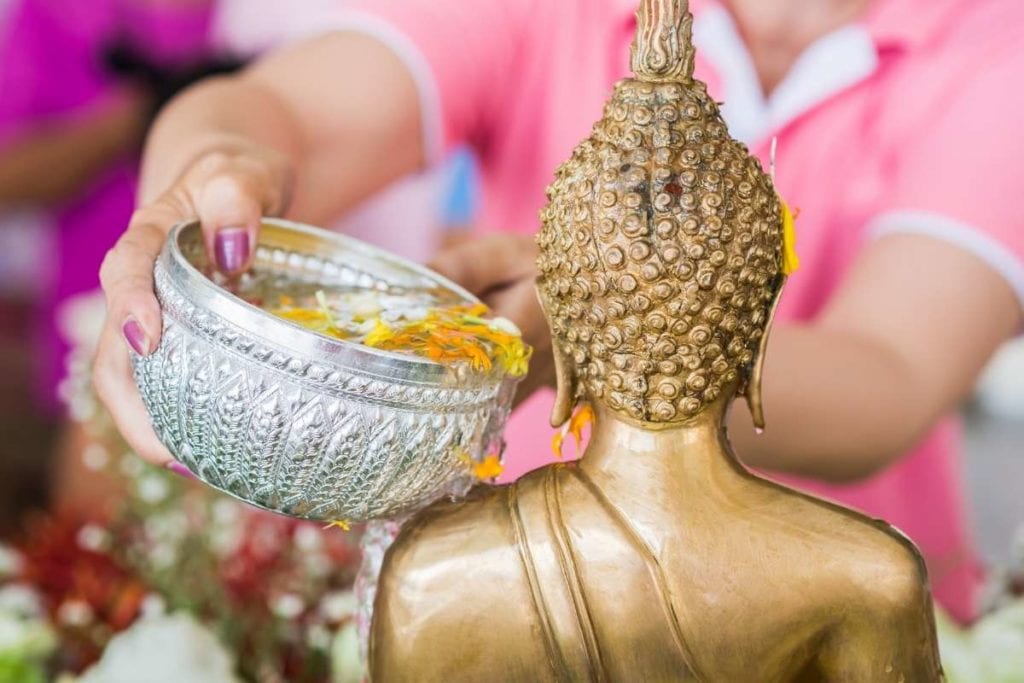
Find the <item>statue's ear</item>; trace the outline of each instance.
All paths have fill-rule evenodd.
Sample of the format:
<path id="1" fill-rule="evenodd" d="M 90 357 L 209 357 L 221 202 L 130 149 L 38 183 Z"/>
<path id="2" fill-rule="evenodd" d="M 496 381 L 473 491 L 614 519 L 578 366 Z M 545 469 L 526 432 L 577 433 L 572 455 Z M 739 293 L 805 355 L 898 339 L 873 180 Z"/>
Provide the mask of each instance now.
<path id="1" fill-rule="evenodd" d="M 578 388 L 575 363 L 573 359 L 565 352 L 559 339 L 555 338 L 552 331 L 552 348 L 556 378 L 556 397 L 550 420 L 552 427 L 559 428 L 570 420 L 576 405 L 577 390 Z M 539 301 L 550 328 L 551 324 L 551 311 L 538 285 L 536 290 Z"/>
<path id="2" fill-rule="evenodd" d="M 778 286 L 769 310 L 769 315 L 759 345 L 758 352 L 745 387 L 743 391 L 747 401 L 755 428 L 761 430 L 765 429 L 765 420 L 762 395 L 762 383 L 764 363 L 768 341 L 787 278 L 785 275 L 780 275 L 781 280 Z"/>

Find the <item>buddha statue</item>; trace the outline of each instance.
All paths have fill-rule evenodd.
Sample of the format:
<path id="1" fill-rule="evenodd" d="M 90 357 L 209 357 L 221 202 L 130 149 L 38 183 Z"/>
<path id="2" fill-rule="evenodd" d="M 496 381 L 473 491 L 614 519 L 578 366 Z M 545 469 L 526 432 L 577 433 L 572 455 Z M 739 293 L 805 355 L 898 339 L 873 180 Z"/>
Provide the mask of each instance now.
<path id="1" fill-rule="evenodd" d="M 884 523 L 772 483 L 744 469 L 730 448 L 724 424 L 732 399 L 744 395 L 761 426 L 760 371 L 769 326 L 788 271 L 784 207 L 759 162 L 729 135 L 715 102 L 693 75 L 692 18 L 686 0 L 642 0 L 633 55 L 634 78 L 620 82 L 593 133 L 558 171 L 541 219 L 538 291 L 552 332 L 558 383 L 552 425 L 566 424 L 577 406 L 590 405 L 597 417 L 581 461 L 544 467 L 509 486 L 479 486 L 464 500 L 438 502 L 409 520 L 386 556 L 378 586 L 370 645 L 370 676 L 381 682 L 526 681 L 799 681 L 930 682 L 942 679 L 924 563 L 911 542 Z"/>

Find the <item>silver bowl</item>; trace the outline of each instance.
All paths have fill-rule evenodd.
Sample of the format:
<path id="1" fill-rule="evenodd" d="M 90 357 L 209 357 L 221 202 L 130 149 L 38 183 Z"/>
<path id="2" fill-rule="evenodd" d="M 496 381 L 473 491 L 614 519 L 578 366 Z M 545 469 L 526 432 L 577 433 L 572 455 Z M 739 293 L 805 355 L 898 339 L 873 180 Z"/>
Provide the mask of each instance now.
<path id="1" fill-rule="evenodd" d="M 206 274 L 210 270 L 197 223 L 175 226 L 155 266 L 155 287 L 163 309 L 163 333 L 159 348 L 148 357 L 132 356 L 135 378 L 158 436 L 177 459 L 208 485 L 262 508 L 303 519 L 354 522 L 401 516 L 445 494 L 462 492 L 472 483 L 465 460 L 498 450 L 517 381 L 461 371 L 410 355 L 385 352 L 323 336 L 281 319 L 240 298 Z M 429 290 L 459 302 L 477 302 L 468 292 L 428 270 L 350 238 L 288 221 L 264 220 L 251 273 L 233 287 L 250 298 L 264 292 L 304 294 L 317 289 L 362 289 L 395 294 Z"/>

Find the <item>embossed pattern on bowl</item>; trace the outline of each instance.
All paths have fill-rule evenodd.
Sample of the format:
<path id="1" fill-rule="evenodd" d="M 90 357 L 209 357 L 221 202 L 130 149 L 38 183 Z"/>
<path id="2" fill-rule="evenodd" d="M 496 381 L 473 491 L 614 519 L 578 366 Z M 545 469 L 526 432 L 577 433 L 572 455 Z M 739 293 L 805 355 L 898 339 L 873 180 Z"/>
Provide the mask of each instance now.
<path id="1" fill-rule="evenodd" d="M 135 378 L 159 438 L 179 461 L 207 484 L 256 506 L 303 519 L 356 522 L 402 515 L 448 493 L 460 493 L 470 485 L 464 454 L 477 458 L 498 449 L 517 381 L 462 372 L 414 356 L 384 352 L 323 336 L 276 317 L 244 301 L 202 273 L 208 269 L 198 224 L 188 223 L 174 228 L 155 267 L 155 288 L 163 309 L 163 334 L 158 350 L 146 358 L 132 354 Z M 241 286 L 259 292 L 300 293 L 315 289 L 365 289 L 393 294 L 424 289 L 442 292 L 457 301 L 476 302 L 472 295 L 430 271 L 349 238 L 291 222 L 267 219 L 263 226 L 251 276 Z"/>

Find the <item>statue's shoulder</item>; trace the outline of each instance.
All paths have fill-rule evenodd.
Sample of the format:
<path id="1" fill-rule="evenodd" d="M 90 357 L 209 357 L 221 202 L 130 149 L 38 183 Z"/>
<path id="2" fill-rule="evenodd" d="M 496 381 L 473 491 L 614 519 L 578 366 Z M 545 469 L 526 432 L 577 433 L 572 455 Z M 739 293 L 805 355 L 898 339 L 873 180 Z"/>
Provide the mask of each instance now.
<path id="1" fill-rule="evenodd" d="M 392 564 L 404 566 L 410 564 L 417 568 L 434 563 L 449 563 L 453 556 L 471 553 L 488 555 L 505 547 L 511 538 L 507 516 L 508 486 L 479 486 L 464 498 L 439 500 L 407 521 L 389 552 L 387 560 Z"/>
<path id="2" fill-rule="evenodd" d="M 562 488 L 573 483 L 574 478 L 567 475 L 563 466 L 553 465 L 529 473 L 513 484 L 498 486 L 478 486 L 464 498 L 439 500 L 405 523 L 400 534 L 388 555 L 388 561 L 397 571 L 420 567 L 432 563 L 450 565 L 453 555 L 466 556 L 466 562 L 481 561 L 486 557 L 490 561 L 511 553 L 523 542 L 524 526 L 530 526 L 533 517 L 541 513 L 546 517 Z"/>
<path id="3" fill-rule="evenodd" d="M 872 518 L 857 511 L 786 488 L 770 484 L 776 491 L 774 504 L 765 511 L 774 517 L 778 526 L 793 546 L 801 550 L 792 554 L 794 561 L 804 566 L 809 573 L 808 580 L 813 580 L 815 576 L 839 589 L 845 587 L 863 600 L 875 599 L 883 605 L 918 604 L 927 593 L 927 572 L 923 558 L 917 548 L 906 535 L 884 520 Z"/>
<path id="4" fill-rule="evenodd" d="M 515 487 L 481 487 L 460 501 L 440 500 L 408 521 L 384 559 L 375 600 L 371 645 L 371 665 L 375 679 L 391 681 L 443 682 L 487 680 L 496 666 L 523 667 L 523 674 L 546 656 L 538 638 L 541 629 L 520 555 L 515 529 L 508 513 L 510 496 Z M 516 675 L 511 680 L 547 680 Z M 486 614 L 487 629 L 479 627 Z M 518 644 L 511 653 L 509 643 Z"/>

